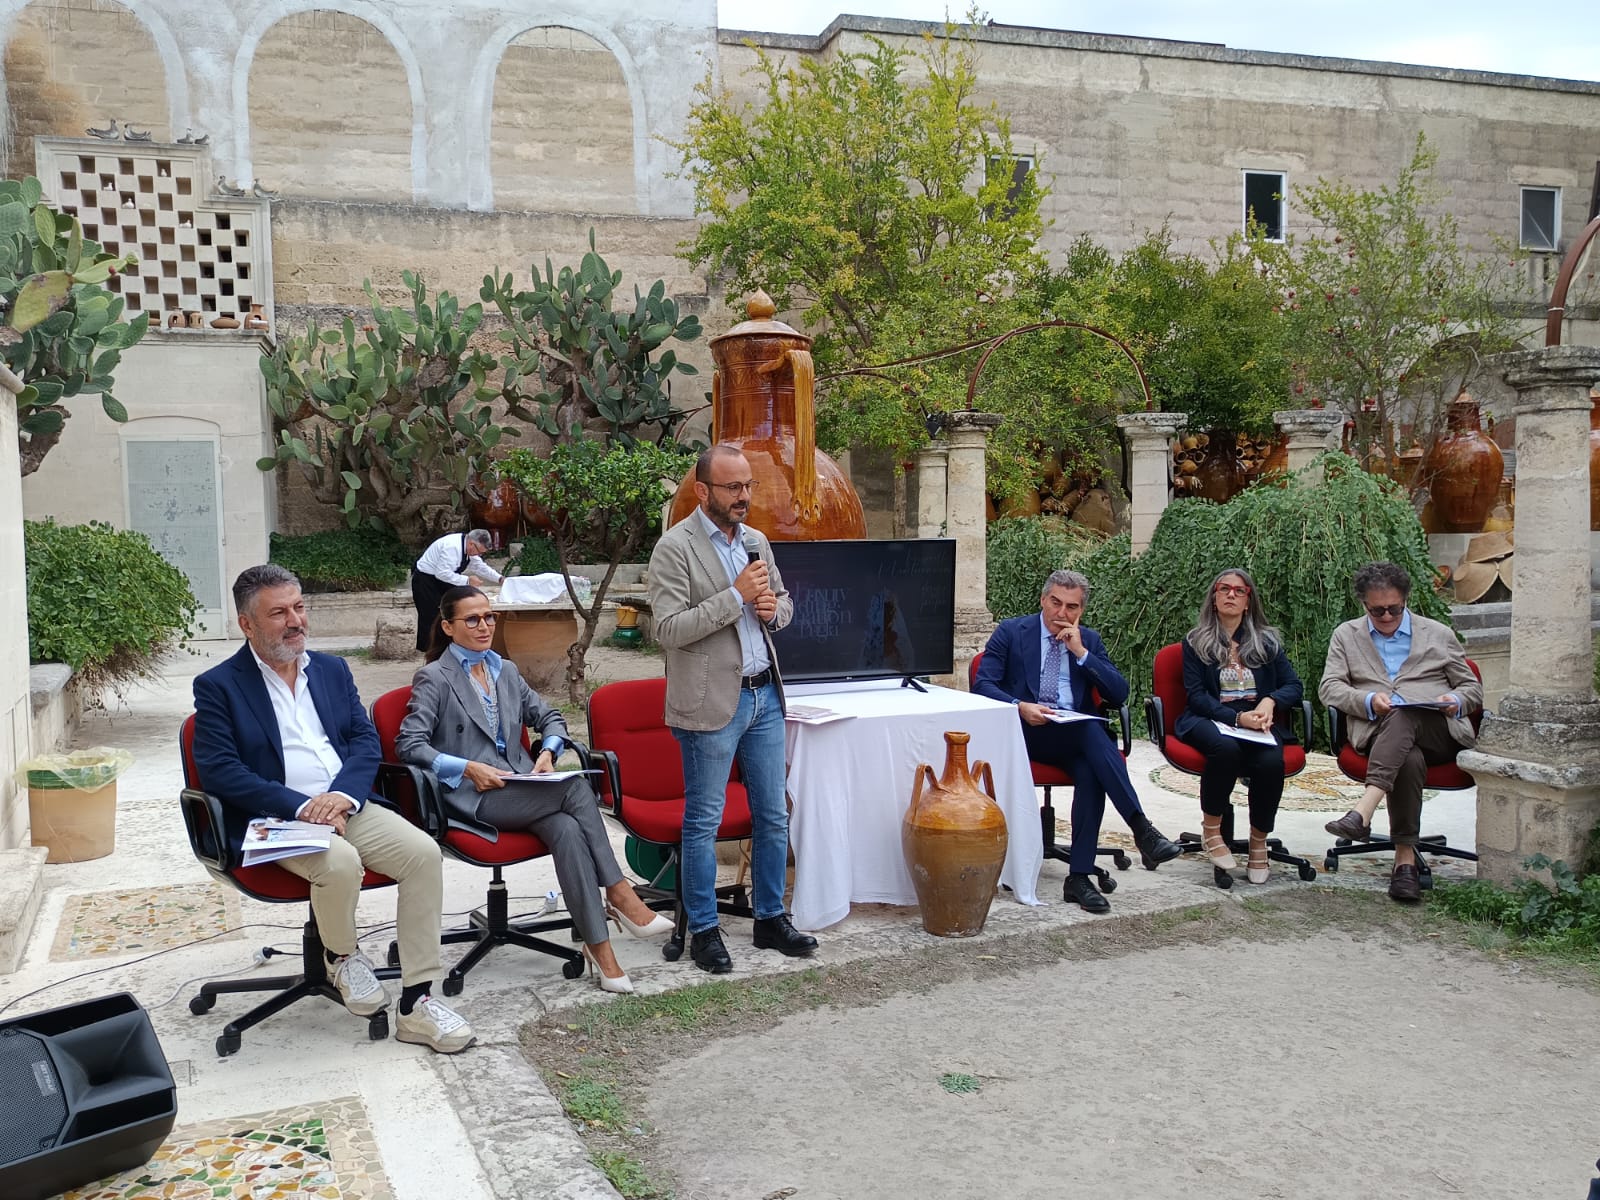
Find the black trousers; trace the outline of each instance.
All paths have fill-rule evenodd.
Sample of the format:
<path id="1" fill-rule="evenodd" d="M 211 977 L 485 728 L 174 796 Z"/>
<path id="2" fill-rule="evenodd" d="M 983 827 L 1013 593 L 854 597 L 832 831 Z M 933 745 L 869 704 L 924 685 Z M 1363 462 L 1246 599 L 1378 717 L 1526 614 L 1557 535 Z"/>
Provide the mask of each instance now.
<path id="1" fill-rule="evenodd" d="M 445 592 L 452 586 L 431 575 L 424 575 L 413 567 L 411 573 L 411 591 L 417 614 L 417 628 L 416 649 L 425 652 L 432 637 L 433 628 L 438 621 L 441 600 Z"/>
<path id="2" fill-rule="evenodd" d="M 1207 816 L 1221 816 L 1227 813 L 1235 784 L 1242 776 L 1248 780 L 1248 799 L 1251 827 L 1267 834 L 1273 830 L 1284 786 L 1284 758 L 1282 745 L 1269 746 L 1240 740 L 1224 734 L 1209 722 L 1194 727 L 1179 739 L 1206 756 L 1206 765 L 1201 777 L 1201 808 Z"/>

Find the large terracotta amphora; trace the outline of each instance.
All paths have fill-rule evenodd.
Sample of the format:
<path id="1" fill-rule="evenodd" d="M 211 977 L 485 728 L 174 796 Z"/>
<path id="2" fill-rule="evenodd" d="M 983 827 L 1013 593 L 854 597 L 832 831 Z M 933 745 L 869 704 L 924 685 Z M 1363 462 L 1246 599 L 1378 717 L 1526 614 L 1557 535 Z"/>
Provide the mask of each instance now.
<path id="1" fill-rule="evenodd" d="M 1593 388 L 1590 393 L 1591 402 L 1589 443 L 1590 530 L 1600 531 L 1600 388 Z"/>
<path id="2" fill-rule="evenodd" d="M 746 521 L 775 541 L 866 538 L 863 507 L 851 484 L 830 457 L 816 448 L 811 339 L 774 318 L 776 307 L 766 293 L 758 291 L 746 305 L 749 319 L 709 341 L 715 365 L 712 383 L 713 409 L 711 442 L 737 446 L 748 459 L 756 485 Z M 670 510 L 669 525 L 689 515 L 698 504 L 692 471 L 680 484 Z"/>
<path id="3" fill-rule="evenodd" d="M 1481 430 L 1478 404 L 1463 392 L 1450 404 L 1447 415 L 1447 431 L 1433 446 L 1427 461 L 1431 500 L 1440 533 L 1473 533 L 1481 531 L 1496 498 L 1503 472 L 1503 456 L 1499 447 Z"/>
<path id="4" fill-rule="evenodd" d="M 902 846 L 918 897 L 924 928 L 931 934 L 952 937 L 974 936 L 983 930 L 1009 844 L 1005 817 L 995 800 L 992 772 L 988 763 L 977 761 L 969 772 L 967 761 L 968 732 L 946 731 L 947 756 L 942 775 L 936 781 L 930 764 L 917 766 L 912 799 L 902 825 Z M 980 776 L 988 794 L 976 785 Z"/>

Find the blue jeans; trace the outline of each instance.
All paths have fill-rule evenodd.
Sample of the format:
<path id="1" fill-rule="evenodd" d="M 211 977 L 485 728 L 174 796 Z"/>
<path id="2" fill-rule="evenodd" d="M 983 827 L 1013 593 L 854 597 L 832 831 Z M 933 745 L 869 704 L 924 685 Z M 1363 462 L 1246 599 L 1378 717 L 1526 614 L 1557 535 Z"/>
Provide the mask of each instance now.
<path id="1" fill-rule="evenodd" d="M 758 920 L 782 915 L 788 845 L 784 716 L 776 686 L 770 683 L 759 689 L 742 688 L 735 714 L 727 725 L 716 731 L 671 730 L 681 746 L 686 795 L 681 845 L 681 886 L 690 934 L 717 928 L 715 840 L 722 818 L 730 770 L 737 757 L 752 816 L 753 909 Z"/>

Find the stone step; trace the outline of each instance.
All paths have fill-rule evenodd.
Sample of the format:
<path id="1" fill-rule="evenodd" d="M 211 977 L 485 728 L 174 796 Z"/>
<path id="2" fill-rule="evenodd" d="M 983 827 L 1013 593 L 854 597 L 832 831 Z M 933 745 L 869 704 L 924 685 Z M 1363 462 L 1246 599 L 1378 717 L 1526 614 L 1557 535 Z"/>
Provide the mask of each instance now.
<path id="1" fill-rule="evenodd" d="M 43 872 L 48 849 L 42 846 L 27 846 L 0 851 L 0 976 L 11 974 L 19 967 L 42 898 Z"/>
<path id="2" fill-rule="evenodd" d="M 1496 602 L 1492 603 L 1453 605 L 1451 609 L 1451 619 L 1456 629 L 1464 633 L 1475 630 L 1510 630 L 1512 602 Z M 1592 592 L 1591 597 L 1591 622 L 1600 632 L 1600 592 Z"/>

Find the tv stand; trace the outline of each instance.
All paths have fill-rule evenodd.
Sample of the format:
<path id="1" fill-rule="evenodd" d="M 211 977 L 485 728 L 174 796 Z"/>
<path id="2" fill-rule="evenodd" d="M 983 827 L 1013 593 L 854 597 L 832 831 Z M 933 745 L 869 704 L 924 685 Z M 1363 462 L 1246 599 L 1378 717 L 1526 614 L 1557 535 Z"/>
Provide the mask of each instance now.
<path id="1" fill-rule="evenodd" d="M 909 687 L 919 692 L 926 694 L 927 690 L 914 676 L 903 676 L 900 684 L 901 688 Z"/>

